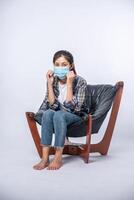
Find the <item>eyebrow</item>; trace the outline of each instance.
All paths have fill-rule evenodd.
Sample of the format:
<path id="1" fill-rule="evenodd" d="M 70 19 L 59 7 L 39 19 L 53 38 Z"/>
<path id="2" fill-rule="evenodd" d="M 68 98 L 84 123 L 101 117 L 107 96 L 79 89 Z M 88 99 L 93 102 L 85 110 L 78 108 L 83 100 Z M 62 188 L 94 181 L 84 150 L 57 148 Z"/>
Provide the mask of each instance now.
<path id="1" fill-rule="evenodd" d="M 63 61 L 65 62 L 61 62 L 64 63 L 69 63 L 67 61 Z"/>
<path id="2" fill-rule="evenodd" d="M 64 61 L 60 63 L 64 64 L 67 64 L 69 62 L 66 61 Z M 55 62 L 55 64 L 59 64 L 59 62 Z"/>

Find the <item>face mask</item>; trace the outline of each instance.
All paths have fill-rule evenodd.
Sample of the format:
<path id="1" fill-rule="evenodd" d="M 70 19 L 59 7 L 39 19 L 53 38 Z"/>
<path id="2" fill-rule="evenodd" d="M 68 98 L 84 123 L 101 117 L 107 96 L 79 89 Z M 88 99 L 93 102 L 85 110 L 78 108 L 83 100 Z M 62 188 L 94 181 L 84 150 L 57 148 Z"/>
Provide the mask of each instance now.
<path id="1" fill-rule="evenodd" d="M 68 74 L 69 70 L 69 66 L 62 67 L 58 67 L 54 66 L 54 76 L 58 76 L 58 78 L 62 80 L 65 79 L 67 74 Z"/>

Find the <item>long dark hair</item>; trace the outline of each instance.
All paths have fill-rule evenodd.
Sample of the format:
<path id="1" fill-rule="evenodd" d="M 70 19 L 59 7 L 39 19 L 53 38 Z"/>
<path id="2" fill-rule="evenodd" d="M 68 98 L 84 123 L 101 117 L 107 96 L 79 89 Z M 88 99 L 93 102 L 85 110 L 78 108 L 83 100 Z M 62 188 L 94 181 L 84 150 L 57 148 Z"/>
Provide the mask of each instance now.
<path id="1" fill-rule="evenodd" d="M 59 50 L 61 51 L 58 51 L 54 54 L 53 59 L 53 63 L 55 63 L 55 62 L 58 58 L 62 56 L 66 58 L 65 59 L 69 62 L 71 66 L 71 70 L 73 70 L 75 74 L 77 74 L 75 68 L 73 55 L 68 51 L 64 50 Z"/>

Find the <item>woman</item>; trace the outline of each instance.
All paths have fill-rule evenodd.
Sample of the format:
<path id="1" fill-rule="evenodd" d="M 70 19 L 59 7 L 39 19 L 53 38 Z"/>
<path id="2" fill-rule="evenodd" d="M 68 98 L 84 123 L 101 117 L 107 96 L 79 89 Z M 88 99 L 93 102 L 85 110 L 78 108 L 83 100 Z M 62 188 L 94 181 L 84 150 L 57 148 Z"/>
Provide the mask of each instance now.
<path id="1" fill-rule="evenodd" d="M 75 122 L 81 121 L 88 116 L 88 110 L 86 104 L 85 98 L 87 86 L 86 80 L 76 74 L 73 57 L 71 53 L 65 50 L 62 50 L 55 53 L 53 58 L 54 70 L 48 70 L 46 77 L 47 79 L 47 92 L 44 100 L 40 107 L 38 112 L 36 113 L 34 117 L 37 122 L 41 124 L 41 143 L 43 155 L 41 161 L 37 164 L 33 166 L 34 169 L 39 170 L 46 168 L 50 170 L 54 170 L 59 169 L 62 165 L 62 155 L 65 142 L 66 134 L 68 125 Z M 53 160 L 50 164 L 49 159 L 49 151 L 52 141 L 52 136 L 55 132 L 55 141 L 54 145 L 55 149 L 55 155 Z"/>

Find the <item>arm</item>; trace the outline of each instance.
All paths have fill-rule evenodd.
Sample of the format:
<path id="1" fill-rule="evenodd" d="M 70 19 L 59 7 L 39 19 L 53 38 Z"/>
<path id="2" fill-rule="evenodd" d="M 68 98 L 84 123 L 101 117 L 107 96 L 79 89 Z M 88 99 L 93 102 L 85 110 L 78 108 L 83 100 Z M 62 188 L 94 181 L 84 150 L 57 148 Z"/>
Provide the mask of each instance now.
<path id="1" fill-rule="evenodd" d="M 51 106 L 53 104 L 55 100 L 55 96 L 53 90 L 53 83 L 54 79 L 53 72 L 52 70 L 48 70 L 47 75 L 46 73 L 47 83 L 48 97 L 48 101 Z"/>
<path id="2" fill-rule="evenodd" d="M 75 75 L 73 71 L 70 71 L 67 76 L 67 94 L 66 99 L 63 104 L 65 107 L 66 108 L 68 108 L 68 106 L 70 103 L 73 104 L 73 81 L 76 75 Z"/>
<path id="3" fill-rule="evenodd" d="M 73 97 L 73 89 L 72 85 L 67 85 L 67 91 L 66 102 L 72 101 Z"/>
<path id="4" fill-rule="evenodd" d="M 53 89 L 53 85 L 48 83 L 48 100 L 50 105 L 54 105 L 53 104 L 55 100 L 55 97 Z"/>
<path id="5" fill-rule="evenodd" d="M 73 111 L 77 112 L 81 111 L 81 108 L 85 100 L 86 96 L 87 83 L 86 80 L 82 79 L 78 80 L 77 86 L 75 87 L 77 87 L 73 96 L 73 88 L 71 84 L 67 84 L 67 97 L 63 104 L 65 108 L 69 111 Z"/>
<path id="6" fill-rule="evenodd" d="M 55 95 L 53 87 L 54 78 L 52 69 L 51 71 L 50 69 L 47 73 L 46 78 L 47 76 L 47 103 L 49 104 L 49 108 L 56 110 L 57 110 L 59 106 L 59 102 Z"/>

